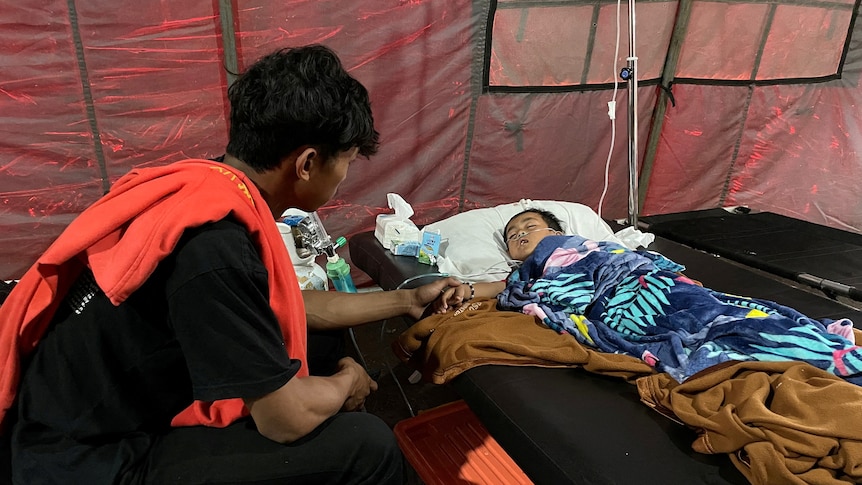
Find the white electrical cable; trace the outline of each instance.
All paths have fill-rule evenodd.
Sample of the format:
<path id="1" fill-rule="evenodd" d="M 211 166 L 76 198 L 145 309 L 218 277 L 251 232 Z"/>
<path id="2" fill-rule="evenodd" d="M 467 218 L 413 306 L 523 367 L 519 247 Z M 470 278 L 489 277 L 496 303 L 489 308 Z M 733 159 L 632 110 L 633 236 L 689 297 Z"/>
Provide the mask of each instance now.
<path id="1" fill-rule="evenodd" d="M 614 85 L 612 97 L 612 100 L 608 102 L 608 115 L 611 122 L 611 139 L 610 146 L 606 162 L 604 176 L 604 184 L 603 189 L 598 206 L 597 214 L 601 219 L 603 202 L 608 190 L 609 182 L 609 168 L 615 143 L 615 133 L 616 135 L 615 122 L 616 98 L 618 89 L 618 85 L 616 78 L 618 67 L 618 57 L 620 42 L 620 20 L 621 0 L 617 0 L 616 19 L 616 31 L 613 74 Z"/>

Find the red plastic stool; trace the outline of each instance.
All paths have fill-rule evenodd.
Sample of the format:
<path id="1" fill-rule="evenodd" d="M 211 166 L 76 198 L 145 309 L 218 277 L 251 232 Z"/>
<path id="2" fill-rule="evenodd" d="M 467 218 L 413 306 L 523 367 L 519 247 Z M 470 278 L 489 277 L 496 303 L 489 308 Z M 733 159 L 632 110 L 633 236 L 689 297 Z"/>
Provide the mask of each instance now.
<path id="1" fill-rule="evenodd" d="M 400 447 L 409 462 L 426 485 L 485 484 L 491 485 L 522 484 L 533 484 L 530 480 L 493 438 L 463 400 L 447 404 L 422 412 L 418 416 L 403 420 L 395 425 L 394 432 Z"/>

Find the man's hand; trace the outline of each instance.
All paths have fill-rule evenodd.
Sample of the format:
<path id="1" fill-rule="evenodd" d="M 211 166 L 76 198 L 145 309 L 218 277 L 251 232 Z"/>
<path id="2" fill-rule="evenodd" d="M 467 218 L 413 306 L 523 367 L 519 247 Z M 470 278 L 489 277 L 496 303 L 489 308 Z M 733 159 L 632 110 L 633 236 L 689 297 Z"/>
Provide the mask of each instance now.
<path id="1" fill-rule="evenodd" d="M 451 287 L 443 289 L 440 297 L 435 300 L 432 308 L 435 314 L 446 313 L 451 308 L 457 309 L 470 299 L 472 293 L 469 284 L 462 284 L 457 287 Z"/>
<path id="2" fill-rule="evenodd" d="M 354 384 L 351 388 L 350 393 L 341 410 L 348 411 L 354 411 L 361 410 L 368 395 L 373 391 L 378 390 L 378 385 L 368 374 L 364 368 L 353 359 L 349 357 L 344 357 L 338 361 L 338 369 L 337 373 L 347 373 L 355 376 Z"/>
<path id="3" fill-rule="evenodd" d="M 337 371 L 333 376 L 311 376 L 291 378 L 282 386 L 274 391 L 259 397 L 243 399 L 260 433 L 267 438 L 280 443 L 290 443 L 308 434 L 326 420 L 340 411 L 355 411 L 362 408 L 368 395 L 378 388 L 377 384 L 368 374 L 364 368 L 351 358 L 347 357 L 338 360 Z"/>
<path id="4" fill-rule="evenodd" d="M 461 282 L 454 278 L 450 277 L 444 279 L 438 280 L 411 290 L 411 306 L 408 315 L 417 320 L 422 317 L 427 306 L 434 301 L 450 288 L 456 288 L 460 286 Z"/>
<path id="5" fill-rule="evenodd" d="M 418 320 L 423 316 L 427 306 L 442 294 L 445 289 L 459 286 L 461 282 L 451 277 L 438 280 L 414 289 L 404 289 L 392 291 L 376 291 L 360 293 L 351 293 L 307 290 L 303 291 L 308 329 L 327 330 L 351 327 L 398 316 L 407 315 Z"/>

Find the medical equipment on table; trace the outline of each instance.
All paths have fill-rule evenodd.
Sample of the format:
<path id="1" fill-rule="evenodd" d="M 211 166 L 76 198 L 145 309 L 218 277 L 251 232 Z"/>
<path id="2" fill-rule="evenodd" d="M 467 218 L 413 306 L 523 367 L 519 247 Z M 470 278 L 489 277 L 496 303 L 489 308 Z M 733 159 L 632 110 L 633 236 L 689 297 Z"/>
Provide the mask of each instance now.
<path id="1" fill-rule="evenodd" d="M 305 266 L 311 268 L 312 276 L 307 277 L 313 286 L 306 288 L 307 283 L 301 279 L 300 286 L 304 289 L 328 289 L 326 282 L 326 277 L 331 279 L 336 290 L 355 293 L 356 289 L 350 274 L 350 268 L 345 259 L 336 254 L 336 250 L 346 244 L 346 238 L 340 237 L 333 243 L 316 212 L 308 213 L 295 209 L 288 209 L 279 224 L 290 228 L 288 240 L 286 233 L 282 232 L 295 266 Z M 327 259 L 325 272 L 313 261 L 320 255 L 325 255 Z M 306 271 L 297 267 L 297 276 L 305 275 Z M 319 284 L 317 280 L 322 277 L 323 285 Z"/>
<path id="2" fill-rule="evenodd" d="M 350 274 L 350 267 L 346 260 L 336 253 L 336 249 L 346 245 L 346 238 L 340 236 L 334 243 L 329 236 L 316 212 L 307 213 L 297 209 L 289 209 L 282 214 L 281 224 L 290 227 L 290 240 L 285 239 L 299 278 L 301 269 L 296 264 L 298 258 L 304 265 L 311 268 L 311 274 L 308 278 L 314 284 L 314 288 L 305 288 L 301 279 L 300 286 L 304 289 L 316 289 L 329 290 L 325 278 L 331 279 L 336 290 L 351 293 L 356 293 L 356 288 Z M 368 368 L 357 342 L 352 328 L 347 330 L 362 367 Z M 327 259 L 326 272 L 313 261 L 320 255 L 325 255 Z M 322 274 L 323 285 L 318 285 L 316 279 Z"/>
<path id="3" fill-rule="evenodd" d="M 317 240 L 318 231 L 313 226 L 317 223 L 310 218 L 309 213 L 296 209 L 288 209 L 282 214 L 282 218 L 277 221 L 277 225 L 287 248 L 301 289 L 306 290 L 321 290 L 325 291 L 329 289 L 326 271 L 315 261 L 321 252 L 315 248 L 321 244 Z"/>
<path id="4" fill-rule="evenodd" d="M 305 248 L 316 253 L 316 255 L 324 254 L 327 258 L 326 269 L 326 274 L 332 281 L 337 291 L 356 293 L 356 289 L 350 274 L 350 268 L 345 259 L 336 253 L 336 249 L 346 244 L 346 238 L 340 237 L 333 243 L 325 229 L 316 212 L 312 212 L 305 218 L 300 221 L 296 226 L 301 234 L 302 240 Z"/>

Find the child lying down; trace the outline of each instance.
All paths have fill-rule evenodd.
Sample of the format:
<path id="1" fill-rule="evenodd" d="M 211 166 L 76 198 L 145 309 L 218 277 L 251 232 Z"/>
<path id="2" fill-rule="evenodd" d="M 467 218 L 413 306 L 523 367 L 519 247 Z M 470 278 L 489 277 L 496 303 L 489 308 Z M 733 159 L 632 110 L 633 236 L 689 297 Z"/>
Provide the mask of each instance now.
<path id="1" fill-rule="evenodd" d="M 549 212 L 530 209 L 513 217 L 505 226 L 504 237 L 510 257 L 524 263 L 504 281 L 487 283 L 468 283 L 445 290 L 434 304 L 435 313 L 444 313 L 474 298 L 498 298 L 498 309 L 518 311 L 538 317 L 547 326 L 561 333 L 570 333 L 581 343 L 609 353 L 623 353 L 636 357 L 681 382 L 702 370 L 725 361 L 803 361 L 862 386 L 862 347 L 855 345 L 852 323 L 849 319 L 816 321 L 793 309 L 770 301 L 727 294 L 705 288 L 681 274 L 682 266 L 654 252 L 632 250 L 612 242 L 597 242 L 577 236 L 564 236 L 559 220 Z"/>

